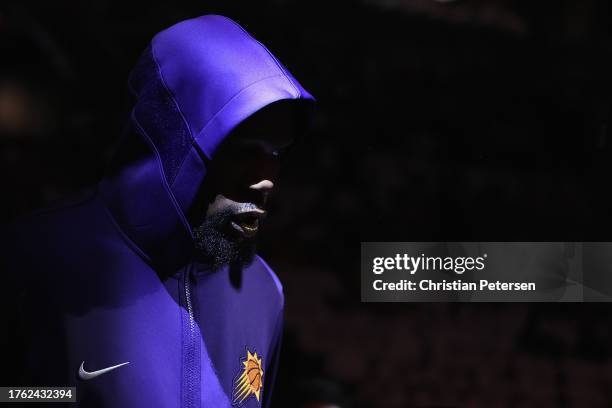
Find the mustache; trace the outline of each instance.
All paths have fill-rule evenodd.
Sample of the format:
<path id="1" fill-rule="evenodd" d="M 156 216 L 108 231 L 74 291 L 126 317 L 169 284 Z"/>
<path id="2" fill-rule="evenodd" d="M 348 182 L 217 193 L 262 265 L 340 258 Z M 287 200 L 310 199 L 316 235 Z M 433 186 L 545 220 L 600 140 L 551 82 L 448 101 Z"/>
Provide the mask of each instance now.
<path id="1" fill-rule="evenodd" d="M 258 212 L 265 211 L 262 207 L 250 202 L 242 203 L 235 202 L 230 204 L 229 204 L 222 210 L 216 214 L 213 215 L 204 220 L 204 223 L 220 228 L 232 221 L 232 218 L 238 214 L 254 211 Z"/>
<path id="2" fill-rule="evenodd" d="M 238 213 L 252 211 L 262 211 L 265 209 L 264 208 L 253 203 L 248 202 L 246 203 L 239 203 L 231 204 L 229 209 L 235 214 Z"/>

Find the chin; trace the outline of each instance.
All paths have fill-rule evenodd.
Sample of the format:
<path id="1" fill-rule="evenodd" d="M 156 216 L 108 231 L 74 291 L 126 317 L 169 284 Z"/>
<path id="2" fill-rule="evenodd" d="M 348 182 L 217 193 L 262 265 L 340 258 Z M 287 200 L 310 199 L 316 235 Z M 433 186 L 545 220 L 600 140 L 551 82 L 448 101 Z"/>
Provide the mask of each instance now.
<path id="1" fill-rule="evenodd" d="M 211 233 L 203 234 L 204 231 L 195 231 L 194 236 L 195 240 L 196 254 L 199 262 L 207 264 L 211 269 L 216 270 L 228 265 L 244 267 L 253 261 L 256 251 L 255 241 L 252 239 L 246 239 L 221 233 Z"/>
<path id="2" fill-rule="evenodd" d="M 232 221 L 232 212 L 228 210 L 205 218 L 201 224 L 192 228 L 197 261 L 202 263 L 212 270 L 217 270 L 227 265 L 238 266 L 245 266 L 249 264 L 253 261 L 256 250 L 256 244 L 255 237 L 248 237 L 231 227 Z"/>

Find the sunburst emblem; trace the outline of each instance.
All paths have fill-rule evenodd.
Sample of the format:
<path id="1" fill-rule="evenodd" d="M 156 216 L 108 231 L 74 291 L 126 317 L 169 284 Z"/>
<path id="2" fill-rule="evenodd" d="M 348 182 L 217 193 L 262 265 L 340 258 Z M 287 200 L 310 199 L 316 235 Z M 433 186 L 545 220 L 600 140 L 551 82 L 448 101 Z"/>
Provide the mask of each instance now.
<path id="1" fill-rule="evenodd" d="M 241 372 L 234 381 L 234 385 L 232 399 L 233 406 L 241 406 L 249 397 L 254 396 L 259 403 L 263 386 L 263 376 L 264 372 L 262 366 L 262 358 L 259 358 L 256 351 L 253 355 L 248 349 L 246 359 L 242 363 L 244 367 Z"/>

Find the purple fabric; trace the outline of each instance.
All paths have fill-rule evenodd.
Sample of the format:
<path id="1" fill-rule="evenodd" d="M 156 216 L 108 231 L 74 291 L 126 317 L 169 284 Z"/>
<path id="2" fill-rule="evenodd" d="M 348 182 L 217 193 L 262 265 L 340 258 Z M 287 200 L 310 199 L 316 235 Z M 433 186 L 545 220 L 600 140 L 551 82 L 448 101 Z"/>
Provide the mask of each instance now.
<path id="1" fill-rule="evenodd" d="M 193 241 L 185 215 L 206 174 L 206 161 L 213 160 L 216 148 L 236 125 L 266 105 L 281 100 L 314 99 L 265 48 L 232 20 L 211 14 L 182 22 L 156 35 L 131 74 L 129 84 L 134 101 L 129 127 L 115 161 L 96 190 L 72 203 L 39 213 L 22 222 L 12 239 L 15 249 L 10 264 L 22 279 L 27 292 L 21 307 L 26 340 L 23 385 L 77 385 L 78 406 L 107 407 L 230 407 L 248 353 L 256 353 L 262 360 L 264 386 L 259 401 L 253 393 L 236 406 L 265 406 L 269 398 L 282 325 L 283 293 L 276 275 L 260 257 L 242 270 L 225 269 L 211 274 L 192 260 Z M 88 372 L 130 361 L 126 365 L 85 382 L 76 375 L 82 362 Z"/>

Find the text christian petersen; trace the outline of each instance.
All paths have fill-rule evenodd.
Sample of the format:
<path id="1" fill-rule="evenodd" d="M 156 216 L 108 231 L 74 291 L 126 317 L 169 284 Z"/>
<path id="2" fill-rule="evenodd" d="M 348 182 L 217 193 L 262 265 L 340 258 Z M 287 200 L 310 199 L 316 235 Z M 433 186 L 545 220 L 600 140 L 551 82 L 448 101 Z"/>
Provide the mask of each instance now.
<path id="1" fill-rule="evenodd" d="M 439 279 L 443 276 L 462 275 L 466 272 L 480 272 L 485 271 L 486 267 L 487 254 L 477 257 L 454 257 L 426 256 L 422 254 L 416 257 L 405 254 L 397 254 L 393 257 L 375 257 L 372 261 L 372 272 L 379 277 L 372 282 L 373 290 L 380 291 L 518 291 L 536 291 L 536 286 L 534 282 L 505 282 L 497 280 L 483 279 L 477 279 L 473 275 L 467 282 L 460 279 L 451 280 Z M 384 281 L 382 275 L 388 271 L 400 271 L 409 274 L 410 279 L 401 279 L 390 282 Z M 437 279 L 428 278 L 413 279 L 415 274 L 420 271 L 441 272 L 441 274 L 436 274 Z"/>

